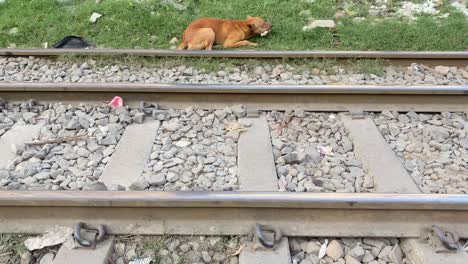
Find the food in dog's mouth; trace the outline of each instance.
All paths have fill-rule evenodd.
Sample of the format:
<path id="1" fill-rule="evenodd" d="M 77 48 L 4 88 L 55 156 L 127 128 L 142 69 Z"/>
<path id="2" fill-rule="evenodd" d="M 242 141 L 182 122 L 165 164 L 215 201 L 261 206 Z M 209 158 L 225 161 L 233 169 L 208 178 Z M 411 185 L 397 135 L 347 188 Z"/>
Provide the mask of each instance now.
<path id="1" fill-rule="evenodd" d="M 264 31 L 260 34 L 262 37 L 267 35 L 269 32 L 267 29 L 266 31 Z"/>

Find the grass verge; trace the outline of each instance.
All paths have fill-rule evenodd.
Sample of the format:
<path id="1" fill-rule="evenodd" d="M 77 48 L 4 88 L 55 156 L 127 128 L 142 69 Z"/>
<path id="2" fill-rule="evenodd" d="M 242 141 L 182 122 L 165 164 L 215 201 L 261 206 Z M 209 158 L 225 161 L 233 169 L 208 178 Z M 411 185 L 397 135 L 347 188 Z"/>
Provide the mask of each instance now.
<path id="1" fill-rule="evenodd" d="M 8 47 L 13 43 L 18 47 L 41 47 L 46 42 L 50 45 L 67 35 L 77 35 L 85 37 L 100 47 L 115 48 L 160 48 L 165 49 L 170 47 L 169 41 L 174 37 L 180 37 L 182 32 L 189 22 L 200 17 L 211 16 L 235 19 L 242 19 L 249 15 L 260 16 L 274 24 L 272 34 L 264 38 L 257 37 L 253 40 L 261 44 L 255 48 L 262 50 L 309 50 L 313 49 L 336 50 L 464 50 L 468 48 L 468 29 L 464 15 L 453 11 L 448 18 L 440 19 L 424 16 L 412 22 L 396 18 L 380 19 L 369 18 L 361 22 L 353 20 L 353 16 L 366 16 L 370 1 L 351 1 L 353 6 L 344 7 L 341 0 L 317 0 L 311 4 L 306 1 L 260 0 L 259 1 L 243 0 L 230 1 L 224 0 L 194 0 L 176 1 L 185 6 L 186 10 L 179 10 L 170 4 L 163 4 L 172 0 L 106 0 L 97 4 L 95 0 L 7 0 L 0 4 L 0 47 Z M 307 9 L 315 19 L 332 19 L 335 12 L 344 8 L 353 9 L 352 14 L 339 20 L 336 29 L 316 29 L 306 32 L 302 31 L 302 27 L 309 22 L 298 14 Z M 104 15 L 94 25 L 88 21 L 93 11 Z M 398 1 L 391 0 L 388 6 L 395 8 Z"/>

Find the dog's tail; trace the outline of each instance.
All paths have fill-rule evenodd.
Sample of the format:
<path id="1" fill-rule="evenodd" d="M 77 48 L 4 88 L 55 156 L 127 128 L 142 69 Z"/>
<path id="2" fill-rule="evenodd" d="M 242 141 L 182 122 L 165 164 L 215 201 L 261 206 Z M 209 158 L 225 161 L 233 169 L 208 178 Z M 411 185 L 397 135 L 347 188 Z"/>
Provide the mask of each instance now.
<path id="1" fill-rule="evenodd" d="M 187 48 L 187 43 L 185 41 L 181 41 L 183 42 L 177 47 L 177 50 L 185 50 L 183 49 Z"/>

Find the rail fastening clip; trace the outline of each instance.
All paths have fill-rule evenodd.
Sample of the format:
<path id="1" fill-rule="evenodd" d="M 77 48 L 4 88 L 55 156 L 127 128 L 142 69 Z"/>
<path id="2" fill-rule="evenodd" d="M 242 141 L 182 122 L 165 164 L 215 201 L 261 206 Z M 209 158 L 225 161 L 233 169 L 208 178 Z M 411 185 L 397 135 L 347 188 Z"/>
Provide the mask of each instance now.
<path id="1" fill-rule="evenodd" d="M 106 229 L 104 225 L 98 225 L 98 227 L 97 228 L 93 228 L 88 226 L 84 223 L 83 222 L 79 222 L 75 227 L 73 235 L 75 241 L 80 245 L 84 247 L 93 248 L 95 248 L 97 243 L 105 238 L 106 234 L 107 234 Z M 88 232 L 96 233 L 92 239 L 88 240 L 83 238 L 81 233 L 82 229 Z"/>

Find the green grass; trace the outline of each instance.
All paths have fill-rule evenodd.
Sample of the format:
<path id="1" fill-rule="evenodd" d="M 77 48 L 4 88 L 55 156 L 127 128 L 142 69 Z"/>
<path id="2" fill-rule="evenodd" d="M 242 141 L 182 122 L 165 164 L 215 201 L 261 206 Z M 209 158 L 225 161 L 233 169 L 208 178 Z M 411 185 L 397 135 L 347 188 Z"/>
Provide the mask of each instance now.
<path id="1" fill-rule="evenodd" d="M 19 263 L 21 254 L 27 251 L 26 247 L 24 246 L 24 242 L 28 237 L 22 234 L 0 234 L 0 263 L 5 264 L 14 264 Z"/>
<path id="2" fill-rule="evenodd" d="M 42 47 L 45 42 L 51 45 L 66 35 L 77 35 L 85 37 L 99 47 L 114 48 L 160 48 L 165 49 L 170 47 L 169 41 L 174 37 L 180 38 L 184 29 L 192 19 L 207 16 L 211 16 L 235 19 L 242 19 L 249 15 L 262 17 L 273 24 L 273 30 L 269 36 L 264 38 L 257 37 L 252 40 L 261 44 L 254 49 L 265 50 L 309 50 L 313 49 L 336 50 L 464 50 L 468 48 L 468 30 L 466 18 L 461 14 L 453 13 L 446 19 L 437 19 L 423 16 L 412 23 L 396 18 L 378 20 L 370 18 L 363 22 L 354 22 L 350 16 L 340 20 L 336 29 L 317 29 L 307 32 L 302 32 L 302 27 L 308 23 L 306 18 L 298 15 L 303 10 L 309 10 L 313 19 L 330 19 L 342 6 L 343 0 L 317 0 L 312 4 L 308 4 L 303 1 L 265 0 L 254 1 L 250 0 L 186 0 L 180 2 L 187 6 L 186 10 L 180 11 L 170 6 L 164 5 L 158 0 L 121 0 L 103 1 L 98 4 L 93 0 L 6 0 L 0 7 L 0 47 L 7 47 L 13 43 L 18 47 Z M 365 16 L 369 1 L 354 0 L 349 7 L 353 12 L 353 16 Z M 91 24 L 88 19 L 94 11 L 103 14 L 96 24 Z M 394 7 L 398 6 L 398 1 L 390 0 L 389 6 Z M 9 34 L 10 29 L 18 27 L 18 34 Z"/>

